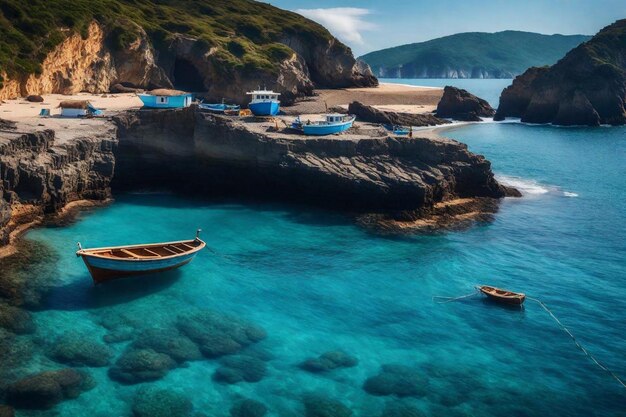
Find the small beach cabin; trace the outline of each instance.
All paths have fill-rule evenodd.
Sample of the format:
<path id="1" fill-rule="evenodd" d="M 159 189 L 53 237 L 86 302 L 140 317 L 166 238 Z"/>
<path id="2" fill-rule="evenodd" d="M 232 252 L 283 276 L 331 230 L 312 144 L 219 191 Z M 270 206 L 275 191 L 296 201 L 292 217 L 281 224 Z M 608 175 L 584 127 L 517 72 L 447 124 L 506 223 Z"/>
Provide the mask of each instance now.
<path id="1" fill-rule="evenodd" d="M 85 100 L 66 100 L 60 102 L 58 107 L 61 109 L 61 117 L 71 117 L 75 118 L 78 117 L 97 116 L 102 115 L 102 111 L 94 107 L 89 101 Z"/>
<path id="2" fill-rule="evenodd" d="M 151 108 L 182 108 L 189 107 L 193 100 L 193 94 L 182 91 L 167 89 L 156 89 L 143 94 L 138 94 L 138 97 L 142 100 L 144 107 Z"/>
<path id="3" fill-rule="evenodd" d="M 248 107 L 255 116 L 273 116 L 278 114 L 280 107 L 280 102 L 278 99 L 280 93 L 276 93 L 270 90 L 257 90 L 245 93 L 252 96 L 252 99 Z"/>

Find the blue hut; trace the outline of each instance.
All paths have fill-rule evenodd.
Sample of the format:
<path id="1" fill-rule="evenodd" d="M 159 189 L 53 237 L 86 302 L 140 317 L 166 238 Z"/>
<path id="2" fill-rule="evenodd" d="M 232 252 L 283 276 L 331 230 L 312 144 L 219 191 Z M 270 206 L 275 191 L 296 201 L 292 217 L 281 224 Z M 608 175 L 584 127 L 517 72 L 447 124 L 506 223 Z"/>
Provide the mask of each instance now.
<path id="1" fill-rule="evenodd" d="M 138 97 L 142 100 L 144 107 L 153 108 L 184 108 L 192 104 L 193 97 L 191 93 L 189 93 L 177 90 L 165 89 L 156 89 L 143 94 L 138 94 Z"/>

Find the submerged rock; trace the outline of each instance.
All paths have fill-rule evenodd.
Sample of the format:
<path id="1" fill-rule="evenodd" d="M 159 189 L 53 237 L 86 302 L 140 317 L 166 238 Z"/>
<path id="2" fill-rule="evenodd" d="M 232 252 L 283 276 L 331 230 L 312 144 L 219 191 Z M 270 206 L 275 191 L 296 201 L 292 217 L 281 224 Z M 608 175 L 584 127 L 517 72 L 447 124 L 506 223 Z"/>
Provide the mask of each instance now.
<path id="1" fill-rule="evenodd" d="M 190 339 L 182 335 L 175 329 L 148 329 L 140 333 L 137 339 L 133 342 L 132 347 L 139 349 L 144 348 L 153 350 L 167 355 L 177 362 L 181 363 L 187 361 L 200 359 L 202 355 L 197 345 L 193 343 Z"/>
<path id="2" fill-rule="evenodd" d="M 71 369 L 62 370 L 41 372 L 21 379 L 8 386 L 6 393 L 6 397 L 7 403 L 17 408 L 40 409 L 47 409 L 64 400 L 78 397 L 81 393 L 94 387 L 96 382 L 88 375 L 82 372 Z"/>
<path id="3" fill-rule="evenodd" d="M 305 409 L 305 417 L 349 417 L 353 415 L 353 412 L 347 407 L 339 401 L 317 394 L 308 394 L 304 396 L 303 401 Z"/>
<path id="4" fill-rule="evenodd" d="M 358 359 L 342 351 L 338 350 L 336 351 L 330 351 L 323 354 L 316 358 L 311 358 L 306 360 L 299 365 L 301 369 L 316 373 L 330 371 L 338 368 L 353 367 L 358 364 Z"/>
<path id="5" fill-rule="evenodd" d="M 49 356 L 55 361 L 74 366 L 79 366 L 100 367 L 108 365 L 113 355 L 112 350 L 103 344 L 90 340 L 80 333 L 72 332 L 65 334 L 57 339 L 53 344 L 49 352 Z"/>
<path id="6" fill-rule="evenodd" d="M 27 366 L 34 353 L 35 347 L 32 338 L 19 336 L 6 330 L 0 329 L 0 391 L 4 381 L 14 380 L 21 368 Z"/>
<path id="7" fill-rule="evenodd" d="M 258 382 L 264 377 L 267 369 L 266 364 L 262 361 L 254 357 L 242 355 L 226 357 L 220 361 L 221 366 L 214 373 L 213 378 L 215 381 L 230 384 L 244 381 L 247 382 Z"/>
<path id="8" fill-rule="evenodd" d="M 182 333 L 198 344 L 201 352 L 207 357 L 212 358 L 235 353 L 247 346 L 257 342 L 265 338 L 266 334 L 264 330 L 256 326 L 233 317 L 209 311 L 204 311 L 192 314 L 180 316 L 177 321 L 177 327 Z"/>
<path id="9" fill-rule="evenodd" d="M 0 405 L 0 417 L 14 417 L 15 415 L 15 411 L 12 407 L 5 405 Z"/>
<path id="10" fill-rule="evenodd" d="M 401 403 L 393 402 L 386 405 L 381 417 L 427 417 L 427 414 L 416 408 L 410 405 Z"/>
<path id="11" fill-rule="evenodd" d="M 160 379 L 177 365 L 167 354 L 158 353 L 151 349 L 128 349 L 122 354 L 113 367 L 109 369 L 109 377 L 114 380 L 125 383 L 131 384 Z"/>
<path id="12" fill-rule="evenodd" d="M 134 417 L 190 417 L 192 414 L 193 406 L 189 398 L 180 393 L 166 389 L 145 388 L 138 391 L 133 400 L 132 410 Z"/>
<path id="13" fill-rule="evenodd" d="M 35 332 L 36 327 L 31 315 L 28 311 L 16 307 L 0 304 L 0 327 L 17 334 L 30 334 Z"/>
<path id="14" fill-rule="evenodd" d="M 425 395 L 425 388 L 428 384 L 427 380 L 423 377 L 418 369 L 402 365 L 383 365 L 378 375 L 368 378 L 363 385 L 364 390 L 370 394 L 380 396 L 395 395 L 399 397 L 412 396 L 419 397 Z"/>
<path id="15" fill-rule="evenodd" d="M 463 89 L 450 86 L 444 87 L 444 93 L 437 107 L 436 113 L 437 117 L 448 118 L 463 121 L 480 121 L 482 117 L 494 117 L 495 111 L 487 101 L 476 96 Z"/>
<path id="16" fill-rule="evenodd" d="M 258 401 L 251 399 L 244 399 L 234 404 L 230 411 L 231 417 L 264 417 L 267 413 L 267 407 L 262 403 Z"/>

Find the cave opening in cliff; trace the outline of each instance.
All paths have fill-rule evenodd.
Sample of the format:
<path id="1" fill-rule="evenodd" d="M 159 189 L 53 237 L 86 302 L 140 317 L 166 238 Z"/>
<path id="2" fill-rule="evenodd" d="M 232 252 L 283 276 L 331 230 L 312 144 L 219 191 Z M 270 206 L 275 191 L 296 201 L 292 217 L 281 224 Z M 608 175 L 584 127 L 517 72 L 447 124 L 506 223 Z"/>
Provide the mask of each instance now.
<path id="1" fill-rule="evenodd" d="M 207 91 L 204 81 L 202 76 L 194 64 L 188 60 L 180 58 L 177 58 L 174 64 L 172 76 L 172 81 L 175 88 L 181 90 L 191 92 L 203 92 Z"/>

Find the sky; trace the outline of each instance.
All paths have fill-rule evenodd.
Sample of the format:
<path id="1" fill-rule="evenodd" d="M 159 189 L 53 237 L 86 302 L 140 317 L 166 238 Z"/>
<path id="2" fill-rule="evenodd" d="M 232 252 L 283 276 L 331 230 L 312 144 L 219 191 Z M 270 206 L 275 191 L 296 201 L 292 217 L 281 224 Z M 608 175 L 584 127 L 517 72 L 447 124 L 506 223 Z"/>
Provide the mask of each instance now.
<path id="1" fill-rule="evenodd" d="M 621 18 L 626 18 L 626 0 L 620 0 L 470 0 L 265 0 L 272 5 L 297 12 L 324 25 L 336 36 L 353 49 L 355 56 L 380 49 L 427 40 L 456 33 L 469 31 L 492 32 L 507 30 L 519 30 L 549 34 L 594 34 L 603 27 Z"/>

